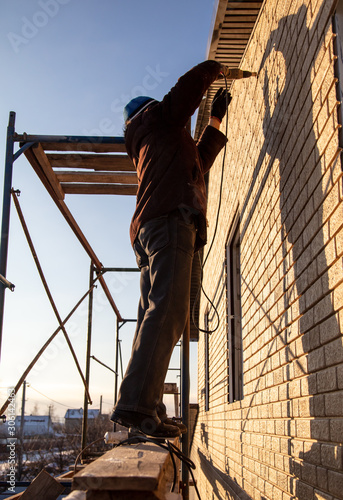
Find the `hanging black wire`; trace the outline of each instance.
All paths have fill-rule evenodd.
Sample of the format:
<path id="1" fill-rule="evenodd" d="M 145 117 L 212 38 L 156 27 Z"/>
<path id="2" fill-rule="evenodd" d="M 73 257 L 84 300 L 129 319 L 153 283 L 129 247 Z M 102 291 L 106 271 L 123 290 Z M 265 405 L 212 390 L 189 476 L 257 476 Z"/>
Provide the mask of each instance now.
<path id="1" fill-rule="evenodd" d="M 218 205 L 215 226 L 211 242 L 208 250 L 206 256 L 201 263 L 201 259 L 199 251 L 198 253 L 201 271 L 200 279 L 200 283 L 193 306 L 192 311 L 192 320 L 194 325 L 199 332 L 203 332 L 208 334 L 212 334 L 219 328 L 220 322 L 220 317 L 217 309 L 212 300 L 208 296 L 205 291 L 202 284 L 203 278 L 203 273 L 204 267 L 212 249 L 216 235 L 218 227 L 219 221 L 219 216 L 221 207 L 222 197 L 222 189 L 223 185 L 225 164 L 226 152 L 226 142 L 225 144 L 223 154 L 221 170 L 221 176 Z M 200 302 L 200 293 L 202 292 L 214 310 L 214 313 L 217 319 L 217 324 L 212 330 L 200 328 L 196 323 L 195 318 L 195 307 L 198 302 Z M 225 75 L 223 74 L 225 83 L 226 95 L 226 108 L 228 109 L 229 104 L 229 100 L 227 80 Z M 225 134 L 228 138 L 228 118 L 226 112 L 226 117 Z"/>

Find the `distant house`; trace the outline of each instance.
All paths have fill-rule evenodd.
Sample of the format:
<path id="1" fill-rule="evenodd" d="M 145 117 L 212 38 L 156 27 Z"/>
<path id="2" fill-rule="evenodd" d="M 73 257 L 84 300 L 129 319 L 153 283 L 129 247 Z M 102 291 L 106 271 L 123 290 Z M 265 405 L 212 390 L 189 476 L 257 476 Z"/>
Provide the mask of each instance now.
<path id="1" fill-rule="evenodd" d="M 23 435 L 25 436 L 44 435 L 53 434 L 52 422 L 50 416 L 28 415 L 30 416 L 24 416 L 24 428 Z M 21 427 L 21 416 L 17 416 L 15 419 L 16 434 L 19 435 Z"/>
<path id="2" fill-rule="evenodd" d="M 65 426 L 66 432 L 79 432 L 82 426 L 83 412 L 83 408 L 77 409 L 68 409 L 65 415 Z M 100 414 L 99 410 L 95 410 L 89 409 L 88 412 L 88 421 L 90 422 L 95 420 Z"/>

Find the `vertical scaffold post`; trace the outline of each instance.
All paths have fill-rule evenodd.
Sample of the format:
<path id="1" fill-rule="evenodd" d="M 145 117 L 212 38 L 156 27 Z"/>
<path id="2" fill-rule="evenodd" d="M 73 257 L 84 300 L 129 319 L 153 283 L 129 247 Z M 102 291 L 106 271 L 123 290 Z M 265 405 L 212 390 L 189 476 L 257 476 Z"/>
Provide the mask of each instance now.
<path id="1" fill-rule="evenodd" d="M 183 424 L 187 426 L 188 432 L 182 435 L 182 453 L 188 457 L 189 455 L 189 399 L 190 385 L 189 362 L 190 327 L 190 314 L 188 318 L 181 342 L 181 412 Z M 183 500 L 189 500 L 189 472 L 187 467 L 182 463 L 181 477 L 182 481 L 182 490 Z"/>
<path id="2" fill-rule="evenodd" d="M 22 398 L 21 415 L 20 425 L 19 436 L 19 440 L 20 446 L 18 456 L 18 479 L 20 480 L 22 476 L 23 470 L 23 457 L 24 429 L 25 419 L 26 387 L 27 383 L 24 379 L 23 386 Z"/>
<path id="3" fill-rule="evenodd" d="M 6 278 L 9 234 L 10 214 L 11 196 L 12 182 L 14 143 L 15 121 L 15 112 L 11 111 L 9 115 L 9 121 L 7 131 L 6 153 L 5 162 L 3 197 L 2 220 L 1 234 L 0 251 L 0 274 Z M 0 358 L 1 356 L 2 333 L 3 327 L 4 306 L 5 296 L 5 286 L 0 283 Z"/>
<path id="4" fill-rule="evenodd" d="M 117 402 L 118 394 L 118 374 L 119 354 L 119 331 L 120 327 L 118 317 L 116 317 L 116 330 L 115 351 L 115 374 L 114 395 L 114 404 L 118 403 Z"/>
<path id="5" fill-rule="evenodd" d="M 91 346 L 92 326 L 93 304 L 93 288 L 89 294 L 88 315 L 88 327 L 87 338 L 86 361 L 86 365 L 85 378 L 87 386 L 89 388 L 90 372 L 90 366 Z M 88 395 L 85 389 L 84 400 L 83 414 L 82 425 L 82 438 L 81 449 L 83 450 L 87 445 L 88 416 Z M 92 260 L 90 266 L 89 287 L 91 288 L 94 283 L 94 272 L 93 263 Z"/>
<path id="6" fill-rule="evenodd" d="M 189 421 L 189 404 L 190 382 L 189 362 L 190 334 L 190 317 L 191 311 L 189 311 L 188 319 L 182 336 L 181 345 L 181 412 L 183 425 L 186 425 L 188 432 L 182 435 L 182 453 L 188 457 L 190 452 L 189 447 L 189 434 L 190 430 Z M 189 473 L 188 469 L 182 461 L 181 477 L 182 481 L 182 492 L 183 500 L 189 500 Z M 185 127 L 191 136 L 191 118 L 190 117 Z"/>

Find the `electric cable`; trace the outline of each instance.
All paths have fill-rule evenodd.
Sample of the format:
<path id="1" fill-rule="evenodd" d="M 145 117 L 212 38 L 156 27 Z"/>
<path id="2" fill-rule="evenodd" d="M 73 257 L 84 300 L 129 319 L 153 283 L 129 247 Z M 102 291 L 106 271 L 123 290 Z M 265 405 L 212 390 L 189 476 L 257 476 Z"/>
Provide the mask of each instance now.
<path id="1" fill-rule="evenodd" d="M 217 210 L 215 226 L 211 242 L 208 250 L 206 256 L 202 263 L 201 260 L 200 253 L 198 252 L 200 267 L 201 268 L 200 283 L 193 306 L 192 311 L 192 320 L 194 325 L 199 332 L 210 334 L 214 333 L 219 327 L 220 323 L 220 317 L 217 309 L 212 300 L 208 296 L 205 291 L 202 284 L 204 267 L 212 249 L 215 239 L 218 227 L 219 221 L 219 216 L 221 207 L 222 199 L 222 191 L 223 185 L 225 164 L 226 150 L 227 143 L 225 143 L 223 153 L 222 163 L 221 170 L 221 179 L 220 184 L 218 206 Z M 210 304 L 213 309 L 217 319 L 217 324 L 212 330 L 200 328 L 196 323 L 195 318 L 195 307 L 198 301 L 200 302 L 200 296 L 201 292 L 202 292 Z M 223 74 L 224 79 L 225 83 L 226 97 L 226 109 L 228 109 L 229 103 L 227 77 Z M 228 117 L 226 113 L 225 136 L 228 137 Z"/>
<path id="2" fill-rule="evenodd" d="M 102 438 L 99 438 L 92 442 L 81 450 L 79 454 L 77 455 L 74 466 L 74 476 L 77 472 L 77 466 L 79 459 L 86 449 L 90 448 L 90 447 L 98 442 L 102 441 L 104 440 L 103 436 Z"/>
<path id="3" fill-rule="evenodd" d="M 168 440 L 167 439 L 167 443 L 170 455 L 172 461 L 174 474 L 173 477 L 173 481 L 172 486 L 170 490 L 171 494 L 173 492 L 176 484 L 177 477 L 177 473 L 175 460 L 170 444 Z"/>
<path id="4" fill-rule="evenodd" d="M 68 408 L 69 408 L 69 406 L 65 404 L 59 402 L 47 396 L 36 389 L 30 384 L 29 387 L 36 392 L 42 396 L 59 405 L 64 406 Z"/>

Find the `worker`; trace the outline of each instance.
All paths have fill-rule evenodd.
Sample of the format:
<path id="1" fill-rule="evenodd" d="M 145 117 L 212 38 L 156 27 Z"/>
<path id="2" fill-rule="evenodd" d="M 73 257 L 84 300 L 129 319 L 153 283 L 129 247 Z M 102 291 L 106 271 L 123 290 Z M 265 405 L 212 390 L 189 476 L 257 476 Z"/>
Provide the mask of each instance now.
<path id="1" fill-rule="evenodd" d="M 198 107 L 211 84 L 224 72 L 225 67 L 215 61 L 209 60 L 199 64 L 184 74 L 161 102 L 150 97 L 140 96 L 130 101 L 124 108 L 126 150 L 137 171 L 138 183 L 136 206 L 130 228 L 130 236 L 140 273 L 140 298 L 137 323 L 130 360 L 120 388 L 117 402 L 110 420 L 128 427 L 133 427 L 150 436 L 171 438 L 187 431 L 184 425 L 167 417 L 166 408 L 162 401 L 165 378 L 173 349 L 183 333 L 189 313 L 191 272 L 193 256 L 206 242 L 206 192 L 204 176 L 227 141 L 226 137 L 219 129 L 232 96 L 222 88 L 218 90 L 212 102 L 209 122 L 197 144 L 185 126 Z"/>

